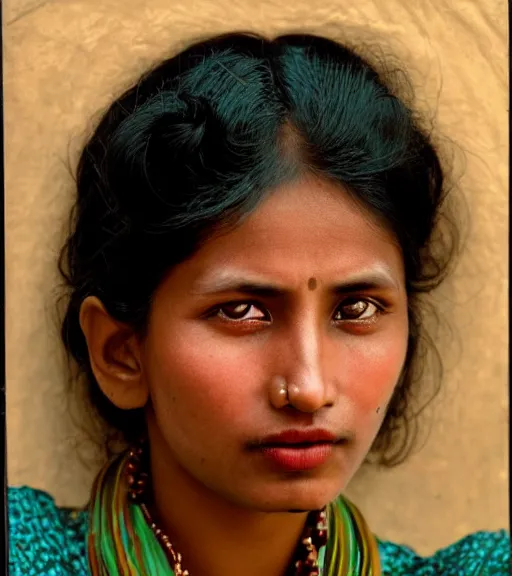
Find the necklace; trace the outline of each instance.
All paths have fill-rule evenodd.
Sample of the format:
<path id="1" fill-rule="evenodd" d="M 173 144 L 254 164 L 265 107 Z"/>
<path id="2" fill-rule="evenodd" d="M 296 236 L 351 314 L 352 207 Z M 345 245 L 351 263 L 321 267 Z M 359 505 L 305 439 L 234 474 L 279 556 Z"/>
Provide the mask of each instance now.
<path id="1" fill-rule="evenodd" d="M 132 502 L 139 504 L 145 519 L 159 542 L 166 555 L 175 576 L 190 576 L 190 572 L 182 567 L 182 555 L 176 551 L 169 538 L 153 519 L 143 499 L 147 489 L 148 474 L 142 471 L 142 460 L 145 454 L 141 445 L 130 450 L 126 466 L 127 481 L 129 488 L 129 497 Z M 295 553 L 293 564 L 294 569 L 293 576 L 320 576 L 320 570 L 318 562 L 319 549 L 327 543 L 327 519 L 326 508 L 309 514 L 304 531 L 302 535 Z"/>
<path id="2" fill-rule="evenodd" d="M 139 505 L 149 526 L 150 526 L 165 552 L 175 575 L 176 576 L 190 576 L 189 571 L 182 568 L 182 559 L 181 554 L 175 551 L 173 546 L 166 534 L 154 523 L 150 514 L 145 504 L 143 503 Z"/>
<path id="3" fill-rule="evenodd" d="M 116 456 L 102 467 L 94 481 L 88 506 L 89 524 L 87 536 L 88 560 L 91 576 L 136 576 L 149 575 L 168 576 L 191 576 L 183 565 L 182 557 L 175 549 L 170 540 L 153 519 L 147 504 L 148 490 L 149 451 L 143 449 L 142 443 L 132 449 Z M 381 576 L 381 571 L 377 541 L 356 506 L 347 499 L 340 495 L 323 510 L 310 513 L 286 576 Z M 327 543 L 327 524 L 329 535 Z"/>

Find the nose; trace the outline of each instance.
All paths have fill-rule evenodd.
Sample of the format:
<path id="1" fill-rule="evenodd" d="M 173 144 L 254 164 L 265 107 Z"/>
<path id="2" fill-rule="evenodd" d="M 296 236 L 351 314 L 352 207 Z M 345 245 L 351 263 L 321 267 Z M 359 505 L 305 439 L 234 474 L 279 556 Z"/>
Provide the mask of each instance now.
<path id="1" fill-rule="evenodd" d="M 291 406 L 302 412 L 311 413 L 315 413 L 327 404 L 324 383 L 314 374 L 308 374 L 300 378 L 296 378 L 288 385 L 288 399 Z"/>
<path id="2" fill-rule="evenodd" d="M 327 381 L 327 369 L 322 352 L 321 336 L 315 329 L 310 328 L 304 330 L 294 343 L 295 353 L 290 355 L 288 368 L 283 375 L 286 379 L 288 390 L 288 400 L 291 406 L 302 412 L 313 413 L 326 406 L 333 405 L 332 390 Z"/>

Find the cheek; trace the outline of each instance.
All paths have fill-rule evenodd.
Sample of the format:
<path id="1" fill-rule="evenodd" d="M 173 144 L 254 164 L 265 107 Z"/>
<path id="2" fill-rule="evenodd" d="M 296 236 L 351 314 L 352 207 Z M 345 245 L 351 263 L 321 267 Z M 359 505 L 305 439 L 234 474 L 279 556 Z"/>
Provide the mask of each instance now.
<path id="1" fill-rule="evenodd" d="M 259 376 L 256 369 L 258 363 L 254 362 L 254 350 L 249 357 L 250 352 L 238 343 L 220 342 L 218 336 L 214 338 L 200 330 L 191 329 L 187 330 L 182 325 L 180 330 L 175 332 L 168 330 L 150 343 L 151 352 L 147 362 L 150 367 L 150 378 L 151 394 L 157 413 L 163 409 L 172 410 L 179 420 L 187 419 L 190 424 L 199 425 L 203 429 L 205 425 L 216 423 L 220 424 L 233 423 L 243 418 L 247 419 L 250 404 L 259 380 Z"/>
<path id="2" fill-rule="evenodd" d="M 376 411 L 377 407 L 381 407 L 381 413 L 384 414 L 384 406 L 390 400 L 401 373 L 406 354 L 407 338 L 400 333 L 400 337 L 370 338 L 361 340 L 351 346 L 350 353 L 350 363 L 347 375 L 347 393 L 362 412 Z"/>

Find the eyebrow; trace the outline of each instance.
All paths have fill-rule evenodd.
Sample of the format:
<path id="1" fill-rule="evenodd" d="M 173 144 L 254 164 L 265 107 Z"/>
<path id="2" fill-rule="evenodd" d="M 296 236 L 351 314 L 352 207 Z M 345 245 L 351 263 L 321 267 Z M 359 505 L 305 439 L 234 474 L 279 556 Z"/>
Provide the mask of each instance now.
<path id="1" fill-rule="evenodd" d="M 273 298 L 289 296 L 293 290 L 256 278 L 245 277 L 237 274 L 219 274 L 212 278 L 197 283 L 192 292 L 195 295 L 207 296 L 230 292 L 236 292 L 253 296 Z M 399 290 L 398 284 L 391 274 L 384 270 L 374 270 L 355 275 L 328 287 L 328 290 L 334 294 L 341 295 L 353 292 L 388 289 Z"/>

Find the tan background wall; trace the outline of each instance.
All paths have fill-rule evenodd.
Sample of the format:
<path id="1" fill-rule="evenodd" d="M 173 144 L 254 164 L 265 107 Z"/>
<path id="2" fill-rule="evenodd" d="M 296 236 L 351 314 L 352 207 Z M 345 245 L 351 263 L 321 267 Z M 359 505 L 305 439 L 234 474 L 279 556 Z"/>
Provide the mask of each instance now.
<path id="1" fill-rule="evenodd" d="M 4 3 L 7 254 L 7 395 L 9 484 L 29 484 L 53 493 L 60 504 L 84 504 L 94 470 L 81 468 L 73 449 L 74 432 L 64 404 L 64 368 L 52 316 L 56 283 L 55 258 L 61 235 L 61 224 L 72 199 L 73 185 L 66 168 L 68 157 L 73 161 L 91 117 L 123 86 L 151 62 L 183 46 L 188 39 L 234 29 L 250 29 L 272 33 L 304 29 L 355 41 L 359 38 L 383 43 L 400 57 L 410 71 L 420 102 L 437 111 L 437 128 L 466 151 L 466 167 L 459 187 L 467 198 L 472 224 L 467 249 L 456 275 L 442 292 L 441 306 L 460 333 L 461 346 L 458 356 L 447 354 L 447 378 L 433 417 L 428 445 L 399 469 L 385 472 L 364 471 L 354 480 L 349 493 L 366 513 L 375 531 L 382 537 L 410 544 L 426 554 L 474 530 L 508 527 L 507 366 L 507 88 L 507 8 L 505 0 L 321 0 L 258 1 L 250 0 L 11 0 Z"/>

